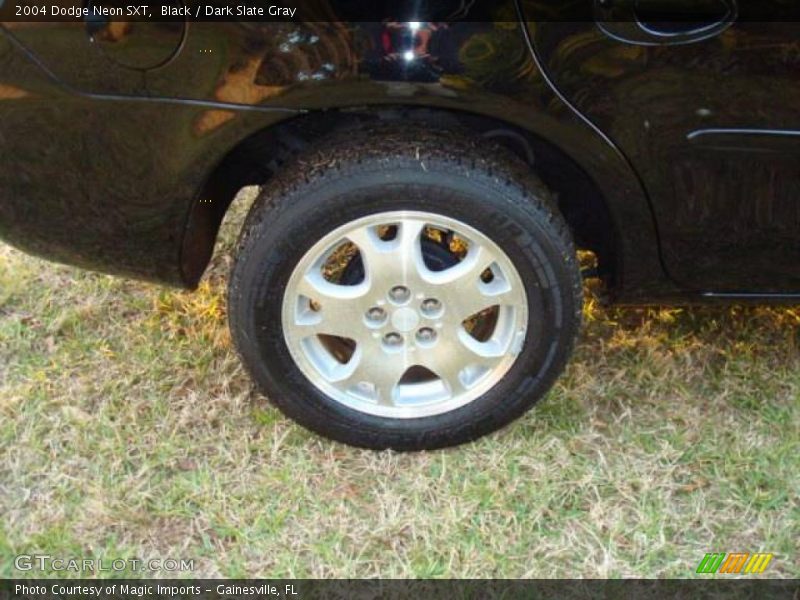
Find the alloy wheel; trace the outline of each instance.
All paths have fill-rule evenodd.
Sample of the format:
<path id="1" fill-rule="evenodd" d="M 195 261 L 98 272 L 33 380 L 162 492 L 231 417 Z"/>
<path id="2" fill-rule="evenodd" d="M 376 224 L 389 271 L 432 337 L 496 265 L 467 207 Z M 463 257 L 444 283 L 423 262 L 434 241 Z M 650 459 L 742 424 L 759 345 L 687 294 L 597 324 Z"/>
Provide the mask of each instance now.
<path id="1" fill-rule="evenodd" d="M 354 410 L 380 417 L 410 419 L 442 414 L 464 406 L 493 388 L 513 366 L 528 333 L 528 306 L 525 288 L 513 263 L 497 244 L 473 227 L 444 215 L 417 211 L 399 211 L 371 215 L 345 224 L 318 241 L 300 260 L 289 279 L 282 303 L 282 330 L 292 358 L 309 381 L 324 394 Z"/>

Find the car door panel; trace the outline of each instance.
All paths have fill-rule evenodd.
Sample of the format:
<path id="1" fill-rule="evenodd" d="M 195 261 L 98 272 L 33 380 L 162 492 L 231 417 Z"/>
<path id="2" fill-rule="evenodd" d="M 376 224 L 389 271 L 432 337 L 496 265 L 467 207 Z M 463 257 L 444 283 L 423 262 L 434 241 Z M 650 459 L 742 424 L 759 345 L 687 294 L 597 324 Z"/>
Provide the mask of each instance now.
<path id="1" fill-rule="evenodd" d="M 740 20 L 716 31 L 716 35 L 672 43 L 666 38 L 659 44 L 627 40 L 612 36 L 597 24 L 549 21 L 530 27 L 536 51 L 550 78 L 569 101 L 618 145 L 639 173 L 648 192 L 659 229 L 662 257 L 666 270 L 680 286 L 702 292 L 795 293 L 800 291 L 800 135 L 800 24 L 788 22 L 755 22 L 740 14 Z M 625 22 L 617 28 L 637 27 L 637 23 Z"/>

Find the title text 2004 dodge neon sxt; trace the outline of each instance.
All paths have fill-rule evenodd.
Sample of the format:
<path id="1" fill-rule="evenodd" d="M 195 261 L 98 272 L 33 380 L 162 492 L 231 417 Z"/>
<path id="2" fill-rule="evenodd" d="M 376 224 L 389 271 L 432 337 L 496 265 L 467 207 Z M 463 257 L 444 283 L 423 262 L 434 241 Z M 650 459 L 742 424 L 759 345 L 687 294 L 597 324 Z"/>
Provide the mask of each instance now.
<path id="1" fill-rule="evenodd" d="M 241 234 L 229 294 L 230 324 L 240 355 L 258 385 L 284 413 L 314 431 L 351 444 L 376 448 L 423 449 L 462 443 L 507 425 L 543 396 L 566 365 L 579 326 L 583 289 L 575 248 L 592 250 L 613 300 L 623 303 L 800 300 L 800 60 L 798 23 L 780 20 L 781 1 L 763 0 L 757 10 L 775 9 L 775 21 L 748 18 L 748 7 L 730 0 L 698 0 L 682 4 L 679 16 L 648 8 L 648 0 L 597 3 L 591 20 L 574 21 L 559 13 L 588 3 L 552 2 L 541 21 L 542 2 L 436 3 L 437 15 L 398 2 L 376 17 L 376 3 L 331 0 L 313 4 L 320 15 L 297 22 L 6 23 L 0 39 L 0 236 L 27 251 L 70 264 L 190 288 L 196 285 L 210 260 L 219 225 L 238 189 L 254 184 L 262 187 Z"/>

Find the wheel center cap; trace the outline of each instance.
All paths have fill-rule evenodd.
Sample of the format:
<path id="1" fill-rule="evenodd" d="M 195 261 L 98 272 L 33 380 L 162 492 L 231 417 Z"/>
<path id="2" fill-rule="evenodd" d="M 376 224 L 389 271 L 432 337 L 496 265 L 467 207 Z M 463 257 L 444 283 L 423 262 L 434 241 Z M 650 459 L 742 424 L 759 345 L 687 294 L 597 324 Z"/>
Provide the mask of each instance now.
<path id="1" fill-rule="evenodd" d="M 407 307 L 395 311 L 391 319 L 393 327 L 400 332 L 406 333 L 416 328 L 419 323 L 420 318 L 415 310 Z"/>

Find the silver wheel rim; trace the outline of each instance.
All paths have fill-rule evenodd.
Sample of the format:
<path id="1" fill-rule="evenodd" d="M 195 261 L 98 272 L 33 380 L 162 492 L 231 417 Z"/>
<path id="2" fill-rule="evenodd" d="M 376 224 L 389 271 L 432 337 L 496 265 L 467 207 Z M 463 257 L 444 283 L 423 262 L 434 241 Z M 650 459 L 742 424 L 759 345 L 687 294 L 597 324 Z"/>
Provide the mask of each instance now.
<path id="1" fill-rule="evenodd" d="M 302 373 L 326 396 L 354 410 L 376 416 L 401 419 L 419 418 L 446 413 L 467 405 L 494 387 L 511 369 L 523 347 L 528 327 L 528 306 L 525 290 L 515 266 L 502 250 L 484 234 L 460 221 L 428 212 L 400 211 L 376 214 L 349 222 L 321 239 L 301 259 L 289 279 L 282 305 L 282 328 L 289 353 Z"/>

